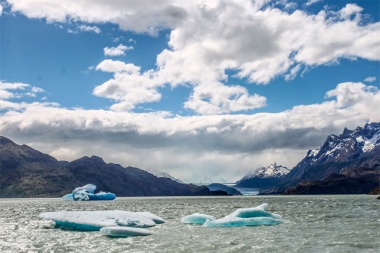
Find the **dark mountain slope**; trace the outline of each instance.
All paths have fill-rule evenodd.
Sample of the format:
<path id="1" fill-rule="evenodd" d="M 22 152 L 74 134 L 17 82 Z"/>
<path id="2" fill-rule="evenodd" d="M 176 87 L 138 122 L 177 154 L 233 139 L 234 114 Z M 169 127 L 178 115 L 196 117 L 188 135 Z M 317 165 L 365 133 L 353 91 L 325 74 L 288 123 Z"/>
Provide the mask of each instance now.
<path id="1" fill-rule="evenodd" d="M 18 145 L 4 137 L 0 137 L 0 197 L 60 197 L 70 192 L 77 187 L 90 183 L 97 185 L 97 190 L 112 192 L 119 196 L 166 196 L 189 195 L 214 195 L 206 186 L 198 186 L 183 184 L 174 181 L 167 178 L 159 178 L 145 171 L 135 168 L 129 167 L 125 168 L 120 165 L 109 163 L 105 163 L 100 157 L 84 157 L 71 162 L 61 162 L 50 156 L 25 145 Z"/>
<path id="2" fill-rule="evenodd" d="M 366 124 L 363 128 L 359 127 L 352 131 L 346 128 L 340 136 L 330 135 L 322 146 L 314 150 L 310 150 L 305 158 L 296 166 L 274 187 L 261 191 L 260 194 L 277 194 L 285 192 L 289 194 L 308 194 L 308 192 L 313 194 L 345 192 L 349 193 L 353 191 L 331 190 L 335 187 L 344 188 L 354 187 L 363 189 L 355 193 L 368 193 L 363 191 L 375 184 L 380 184 L 379 172 L 380 168 L 380 123 Z M 343 187 L 344 181 L 351 182 L 349 185 Z M 364 188 L 362 184 L 366 184 Z"/>

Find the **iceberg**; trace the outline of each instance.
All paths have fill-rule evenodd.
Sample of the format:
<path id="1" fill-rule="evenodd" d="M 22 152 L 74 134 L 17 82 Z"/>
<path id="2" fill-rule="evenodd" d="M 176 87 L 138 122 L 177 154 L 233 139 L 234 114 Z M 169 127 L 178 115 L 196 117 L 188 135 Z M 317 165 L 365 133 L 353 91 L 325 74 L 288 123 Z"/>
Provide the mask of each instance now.
<path id="1" fill-rule="evenodd" d="M 266 225 L 268 226 L 280 224 L 282 223 L 282 220 L 269 217 L 262 217 L 244 218 L 230 217 L 226 217 L 224 218 L 212 221 L 208 220 L 201 226 L 206 227 L 231 227 L 252 226 L 259 226 Z"/>
<path id="2" fill-rule="evenodd" d="M 215 220 L 215 217 L 209 215 L 197 213 L 196 213 L 189 215 L 182 218 L 181 221 L 182 223 L 189 224 L 200 224 L 200 225 L 204 224 L 207 220 L 211 220 L 211 221 Z"/>
<path id="3" fill-rule="evenodd" d="M 63 200 L 70 201 L 74 201 L 74 199 L 72 193 L 68 194 L 67 194 L 62 197 Z"/>
<path id="4" fill-rule="evenodd" d="M 141 228 L 125 227 L 104 227 L 100 229 L 100 233 L 107 236 L 114 237 L 121 237 L 140 236 L 145 236 L 153 234 L 152 232 L 146 229 Z"/>
<path id="5" fill-rule="evenodd" d="M 244 208 L 238 209 L 232 213 L 220 219 L 210 218 L 211 219 L 205 218 L 209 215 L 200 214 L 196 213 L 185 217 L 182 220 L 183 223 L 198 224 L 202 224 L 203 227 L 230 227 L 253 226 L 259 226 L 266 225 L 268 226 L 280 224 L 283 222 L 281 215 L 270 213 L 265 210 L 269 204 L 265 203 L 256 207 L 248 208 Z"/>
<path id="6" fill-rule="evenodd" d="M 117 196 L 113 193 L 107 192 L 103 192 L 95 193 L 96 187 L 95 185 L 91 184 L 87 184 L 87 185 L 80 187 L 76 187 L 71 194 L 67 194 L 61 198 L 64 200 L 69 200 L 69 201 L 73 200 L 78 201 L 101 200 L 114 200 Z"/>
<path id="7" fill-rule="evenodd" d="M 163 218 L 149 212 L 133 212 L 127 211 L 114 210 L 110 211 L 71 211 L 49 212 L 40 213 L 39 217 L 46 220 L 51 220 L 55 222 L 55 228 L 67 229 L 68 230 L 91 231 L 98 231 L 104 227 L 126 227 L 145 228 L 154 226 L 165 222 Z"/>
<path id="8" fill-rule="evenodd" d="M 237 209 L 236 211 L 226 217 L 248 218 L 259 217 L 267 217 L 275 219 L 280 219 L 282 218 L 281 215 L 275 214 L 270 213 L 266 211 L 268 205 L 267 202 L 256 207 L 249 208 L 245 208 Z"/>

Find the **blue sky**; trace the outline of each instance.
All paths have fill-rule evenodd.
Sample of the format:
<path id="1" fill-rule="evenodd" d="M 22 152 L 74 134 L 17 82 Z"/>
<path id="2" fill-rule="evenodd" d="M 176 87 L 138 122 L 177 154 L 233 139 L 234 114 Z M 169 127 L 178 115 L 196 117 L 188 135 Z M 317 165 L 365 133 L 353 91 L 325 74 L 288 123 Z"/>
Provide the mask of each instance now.
<path id="1" fill-rule="evenodd" d="M 35 147 L 60 159 L 71 160 L 84 155 L 100 155 L 108 162 L 116 162 L 141 168 L 162 170 L 188 182 L 209 181 L 233 181 L 239 179 L 249 170 L 275 162 L 292 167 L 306 154 L 307 150 L 320 145 L 328 134 L 341 132 L 345 126 L 351 128 L 380 119 L 376 109 L 379 105 L 380 55 L 379 2 L 374 0 L 362 1 L 272 1 L 268 0 L 204 1 L 84 1 L 77 3 L 71 1 L 23 0 L 0 1 L 1 48 L 0 71 L 0 134 Z"/>

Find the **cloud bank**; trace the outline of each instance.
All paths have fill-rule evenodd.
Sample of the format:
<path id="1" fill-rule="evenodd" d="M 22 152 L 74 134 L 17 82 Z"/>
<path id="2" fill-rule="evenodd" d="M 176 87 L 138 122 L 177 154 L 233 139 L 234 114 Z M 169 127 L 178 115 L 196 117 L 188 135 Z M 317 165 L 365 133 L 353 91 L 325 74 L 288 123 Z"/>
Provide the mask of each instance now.
<path id="1" fill-rule="evenodd" d="M 44 19 L 49 23 L 61 23 L 78 24 L 80 29 L 101 34 L 100 25 L 107 23 L 116 24 L 121 30 L 156 36 L 163 30 L 169 34 L 168 47 L 157 55 L 154 69 L 145 70 L 133 63 L 107 59 L 98 63 L 94 70 L 113 74 L 111 78 L 93 89 L 93 95 L 111 100 L 113 104 L 105 110 L 90 110 L 65 108 L 54 103 L 17 101 L 22 97 L 37 98 L 39 89 L 28 84 L 0 82 L 0 133 L 17 141 L 21 141 L 61 159 L 72 160 L 84 155 L 100 155 L 107 161 L 144 168 L 152 168 L 164 171 L 189 182 L 208 180 L 237 180 L 248 170 L 277 162 L 292 168 L 305 154 L 308 149 L 320 146 L 328 134 L 341 132 L 345 127 L 352 128 L 369 122 L 380 121 L 378 110 L 380 103 L 380 93 L 378 88 L 358 82 L 348 82 L 337 84 L 336 88 L 327 92 L 323 102 L 307 105 L 301 105 L 275 113 L 235 114 L 266 107 L 268 98 L 230 81 L 229 71 L 235 73 L 233 77 L 242 79 L 250 85 L 267 85 L 277 78 L 292 80 L 308 69 L 323 65 L 338 64 L 342 59 L 354 60 L 358 58 L 373 61 L 380 61 L 380 22 L 369 22 L 363 13 L 363 8 L 355 4 L 347 4 L 339 10 L 323 9 L 314 13 L 294 8 L 295 4 L 290 1 L 281 1 L 286 8 L 280 9 L 277 1 L 263 0 L 196 0 L 192 1 L 174 0 L 154 1 L 84 0 L 80 1 L 20 0 L 8 0 L 12 12 L 22 14 L 29 18 Z M 162 98 L 162 89 L 166 87 L 174 89 L 179 86 L 188 86 L 192 90 L 183 107 L 194 112 L 195 116 L 179 116 L 169 112 L 137 113 L 133 110 L 145 103 L 159 102 Z M 107 47 L 103 49 L 105 57 L 121 56 L 133 48 L 121 44 L 116 47 Z M 313 5 L 321 1 L 309 0 L 304 6 Z M 376 81 L 368 78 L 364 82 Z"/>
<path id="2" fill-rule="evenodd" d="M 380 92 L 375 86 L 367 86 L 362 83 L 339 83 L 335 89 L 326 93 L 326 101 L 316 104 L 298 106 L 278 113 L 260 113 L 249 115 L 178 116 L 163 112 L 157 113 L 137 113 L 100 110 L 69 109 L 45 103 L 15 103 L 12 109 L 2 114 L 0 121 L 0 132 L 6 136 L 27 141 L 28 144 L 47 152 L 61 159 L 72 160 L 84 155 L 100 155 L 107 161 L 147 168 L 153 168 L 168 172 L 189 182 L 198 182 L 195 180 L 236 180 L 248 170 L 276 161 L 290 167 L 306 155 L 307 150 L 321 145 L 328 134 L 341 132 L 344 127 L 352 128 L 369 122 L 380 121 L 380 117 L 377 112 L 380 101 Z M 2 95 L 0 105 L 5 104 L 10 97 Z M 7 84 L 7 87 L 24 87 L 17 84 Z"/>

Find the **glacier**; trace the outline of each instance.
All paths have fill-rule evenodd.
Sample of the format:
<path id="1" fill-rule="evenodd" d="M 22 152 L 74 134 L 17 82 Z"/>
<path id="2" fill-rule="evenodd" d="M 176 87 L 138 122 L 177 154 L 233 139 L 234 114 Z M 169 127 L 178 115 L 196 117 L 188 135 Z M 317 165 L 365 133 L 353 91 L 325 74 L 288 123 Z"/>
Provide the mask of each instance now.
<path id="1" fill-rule="evenodd" d="M 62 197 L 63 200 L 73 201 L 71 200 L 79 201 L 100 200 L 114 200 L 117 196 L 113 193 L 107 192 L 103 192 L 95 193 L 96 187 L 96 185 L 91 184 L 87 184 L 87 185 L 80 187 L 75 188 L 71 194 L 67 194 Z"/>
<path id="2" fill-rule="evenodd" d="M 277 214 L 271 213 L 266 211 L 268 204 L 264 203 L 256 207 L 248 208 L 241 208 L 228 215 L 223 218 L 219 219 L 213 219 L 212 220 L 213 216 L 208 216 L 212 218 L 208 218 L 207 219 L 208 215 L 200 214 L 196 213 L 182 218 L 182 223 L 195 224 L 200 224 L 204 227 L 235 227 L 248 226 L 277 225 L 283 223 L 282 216 Z"/>
<path id="3" fill-rule="evenodd" d="M 104 227 L 123 227 L 146 228 L 154 226 L 165 222 L 163 218 L 149 212 L 135 212 L 115 210 L 111 210 L 107 211 L 69 211 L 47 212 L 42 213 L 38 216 L 45 220 L 50 220 L 55 222 L 55 228 L 59 228 L 68 230 L 89 231 L 98 231 Z"/>

